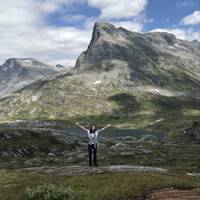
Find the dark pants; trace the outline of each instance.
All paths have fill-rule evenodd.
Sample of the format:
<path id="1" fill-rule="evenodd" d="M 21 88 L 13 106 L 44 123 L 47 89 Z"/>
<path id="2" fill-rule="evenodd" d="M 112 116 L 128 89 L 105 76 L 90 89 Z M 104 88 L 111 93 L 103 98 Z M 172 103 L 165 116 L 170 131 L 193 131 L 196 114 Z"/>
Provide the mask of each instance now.
<path id="1" fill-rule="evenodd" d="M 97 145 L 95 144 L 91 144 L 93 145 L 88 144 L 88 148 L 89 158 L 89 165 L 92 166 L 92 156 L 93 158 L 93 162 L 96 167 L 97 165 L 97 159 L 96 155 L 97 151 Z"/>

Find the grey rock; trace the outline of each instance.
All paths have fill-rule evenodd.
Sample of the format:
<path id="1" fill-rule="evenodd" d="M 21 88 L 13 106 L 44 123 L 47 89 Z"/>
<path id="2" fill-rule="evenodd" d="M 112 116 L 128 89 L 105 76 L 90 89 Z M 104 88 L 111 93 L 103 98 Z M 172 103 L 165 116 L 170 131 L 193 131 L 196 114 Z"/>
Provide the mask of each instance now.
<path id="1" fill-rule="evenodd" d="M 75 166 L 56 167 L 58 166 L 47 167 L 49 166 L 39 167 L 34 167 L 23 169 L 21 170 L 24 171 L 33 171 L 38 172 L 44 174 L 55 174 L 58 176 L 66 175 L 70 176 L 75 175 L 97 174 L 111 172 L 128 172 L 147 173 L 154 173 L 163 174 L 167 173 L 167 170 L 163 168 L 151 167 L 142 166 L 128 165 L 113 165 L 105 166 L 94 168 L 92 168 L 84 166 L 79 166 L 73 165 Z"/>
<path id="2" fill-rule="evenodd" d="M 26 160 L 24 164 L 25 167 L 33 167 L 34 166 L 35 167 L 41 165 L 41 159 L 37 158 L 33 158 L 33 159 Z"/>
<path id="3" fill-rule="evenodd" d="M 196 177 L 200 177 L 200 173 L 186 173 L 187 175 Z"/>
<path id="4" fill-rule="evenodd" d="M 55 157 L 55 154 L 53 153 L 48 153 L 48 156 L 53 157 Z"/>
<path id="5" fill-rule="evenodd" d="M 146 143 L 144 142 L 149 143 L 159 143 L 159 141 L 155 136 L 151 135 L 145 135 L 141 137 L 138 141 L 140 143 Z"/>

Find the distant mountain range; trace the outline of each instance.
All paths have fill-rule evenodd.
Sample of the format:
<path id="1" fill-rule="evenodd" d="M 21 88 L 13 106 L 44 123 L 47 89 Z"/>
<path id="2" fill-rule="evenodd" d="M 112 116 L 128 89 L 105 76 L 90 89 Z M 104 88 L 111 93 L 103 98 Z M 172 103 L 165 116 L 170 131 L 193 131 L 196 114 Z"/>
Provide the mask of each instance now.
<path id="1" fill-rule="evenodd" d="M 37 80 L 45 78 L 56 74 L 58 70 L 58 68 L 48 65 L 42 63 L 38 61 L 31 58 L 10 58 L 1 66 L 0 67 L 0 96 L 1 98 L 5 96 L 7 96 L 16 91 L 33 82 Z"/>
<path id="2" fill-rule="evenodd" d="M 91 41 L 86 51 L 79 56 L 75 67 L 61 74 L 57 74 L 55 70 L 49 66 L 38 62 L 32 59 L 8 60 L 4 65 L 0 67 L 0 82 L 1 92 L 3 84 L 3 95 L 17 91 L 13 94 L 5 98 L 0 101 L 0 120 L 23 119 L 59 119 L 66 120 L 78 118 L 81 119 L 93 118 L 100 119 L 108 117 L 119 120 L 123 123 L 128 122 L 130 126 L 139 128 L 152 127 L 156 124 L 162 124 L 163 129 L 176 126 L 180 126 L 189 120 L 194 120 L 198 117 L 200 105 L 199 104 L 200 72 L 200 42 L 196 41 L 191 42 L 177 39 L 174 35 L 167 33 L 141 33 L 131 32 L 121 27 L 119 28 L 107 23 L 95 23 Z M 20 84 L 20 90 L 16 91 L 17 84 Z M 26 87 L 21 86 L 23 82 L 32 84 L 24 84 Z M 64 68 L 60 64 L 58 68 Z"/>

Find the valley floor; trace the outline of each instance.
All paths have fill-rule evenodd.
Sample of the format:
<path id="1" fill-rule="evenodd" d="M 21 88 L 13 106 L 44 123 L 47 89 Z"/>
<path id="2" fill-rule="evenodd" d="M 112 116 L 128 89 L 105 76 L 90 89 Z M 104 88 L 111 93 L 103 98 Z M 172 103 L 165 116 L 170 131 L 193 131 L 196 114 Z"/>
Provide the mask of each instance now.
<path id="1" fill-rule="evenodd" d="M 73 128 L 41 127 L 19 126 L 2 126 L 0 129 L 0 200 L 27 200 L 25 197 L 25 192 L 27 188 L 33 188 L 39 185 L 45 184 L 52 184 L 56 186 L 62 185 L 66 188 L 71 187 L 76 200 L 166 200 L 170 194 L 172 200 L 200 200 L 200 156 L 200 144 L 196 141 L 190 141 L 178 142 L 169 138 L 165 135 L 146 131 L 126 129 L 109 129 L 110 133 L 106 132 L 99 136 L 98 157 L 98 162 L 100 166 L 92 168 L 88 167 L 87 135 L 80 132 Z"/>

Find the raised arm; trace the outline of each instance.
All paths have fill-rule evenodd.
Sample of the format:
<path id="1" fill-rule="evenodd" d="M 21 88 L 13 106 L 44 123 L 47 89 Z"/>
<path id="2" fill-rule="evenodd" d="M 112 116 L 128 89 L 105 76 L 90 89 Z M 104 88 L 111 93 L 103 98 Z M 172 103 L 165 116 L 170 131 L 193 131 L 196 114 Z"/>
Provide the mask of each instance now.
<path id="1" fill-rule="evenodd" d="M 77 122 L 76 121 L 76 125 L 83 129 L 83 130 L 88 131 L 88 129 L 87 129 L 83 126 L 81 125 Z"/>
<path id="2" fill-rule="evenodd" d="M 108 124 L 108 125 L 98 130 L 98 132 L 100 132 L 111 126 L 111 124 Z"/>

